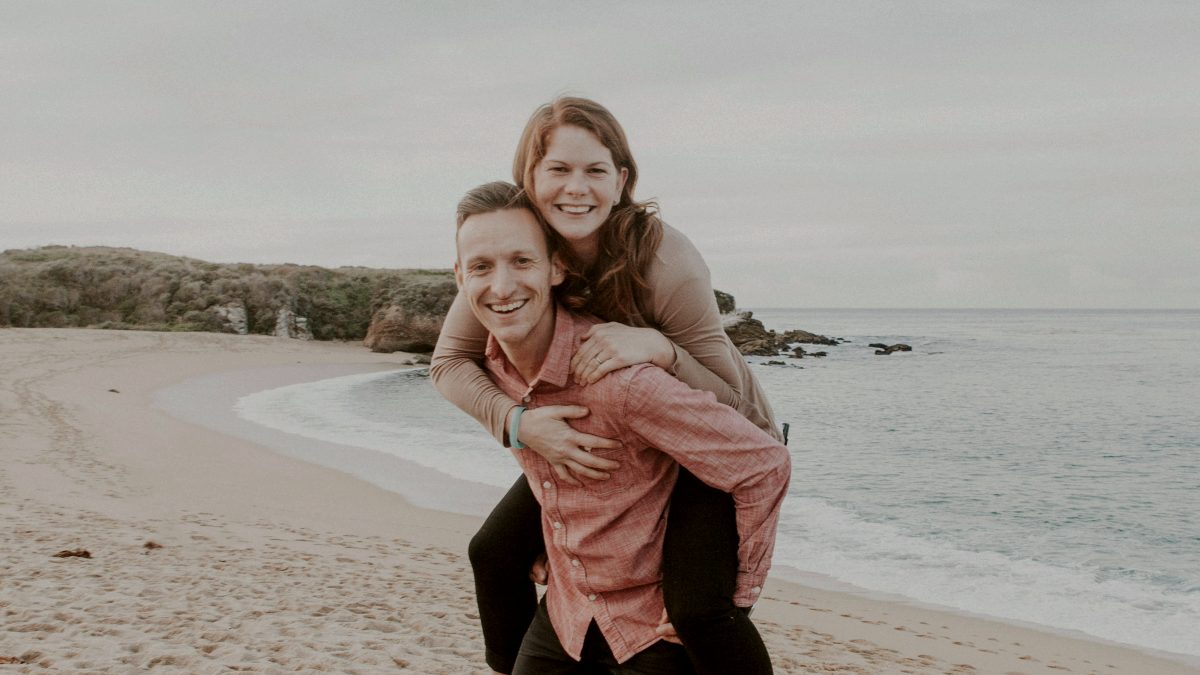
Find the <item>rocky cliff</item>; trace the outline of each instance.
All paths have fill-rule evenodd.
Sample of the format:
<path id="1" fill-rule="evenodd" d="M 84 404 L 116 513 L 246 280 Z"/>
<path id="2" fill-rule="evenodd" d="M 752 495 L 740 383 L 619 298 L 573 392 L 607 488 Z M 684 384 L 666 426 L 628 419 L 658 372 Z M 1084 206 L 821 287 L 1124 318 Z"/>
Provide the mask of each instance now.
<path id="1" fill-rule="evenodd" d="M 456 291 L 451 270 L 399 270 L 281 265 L 223 264 L 126 248 L 50 246 L 0 252 L 0 326 L 49 327 L 89 327 L 154 330 L 190 330 L 273 335 L 302 339 L 362 340 L 374 352 L 431 352 Z M 838 344 L 829 338 L 796 330 L 780 334 L 768 329 L 748 311 L 737 311 L 733 295 L 714 291 L 728 334 L 743 354 L 766 355 L 795 354 L 795 344 Z"/>
<path id="2" fill-rule="evenodd" d="M 450 270 L 369 269 L 357 267 L 329 268 L 296 265 L 224 264 L 126 248 L 49 246 L 33 249 L 0 252 L 0 326 L 39 327 L 86 327 L 151 330 L 185 330 L 274 335 L 305 339 L 363 340 L 379 308 L 396 304 L 413 308 L 408 315 L 418 317 L 425 312 L 444 312 L 455 292 Z M 426 328 L 418 345 L 430 349 L 433 343 Z"/>

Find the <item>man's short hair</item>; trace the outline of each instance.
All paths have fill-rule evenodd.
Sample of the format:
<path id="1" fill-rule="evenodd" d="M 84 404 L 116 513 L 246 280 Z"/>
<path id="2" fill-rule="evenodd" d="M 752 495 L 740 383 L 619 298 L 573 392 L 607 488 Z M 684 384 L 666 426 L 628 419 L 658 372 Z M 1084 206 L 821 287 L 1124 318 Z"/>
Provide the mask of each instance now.
<path id="1" fill-rule="evenodd" d="M 461 228 L 464 222 L 471 216 L 485 214 L 508 209 L 526 209 L 534 213 L 536 218 L 537 213 L 525 192 L 511 183 L 504 181 L 494 181 L 479 186 L 467 192 L 458 204 L 456 214 L 457 227 Z"/>

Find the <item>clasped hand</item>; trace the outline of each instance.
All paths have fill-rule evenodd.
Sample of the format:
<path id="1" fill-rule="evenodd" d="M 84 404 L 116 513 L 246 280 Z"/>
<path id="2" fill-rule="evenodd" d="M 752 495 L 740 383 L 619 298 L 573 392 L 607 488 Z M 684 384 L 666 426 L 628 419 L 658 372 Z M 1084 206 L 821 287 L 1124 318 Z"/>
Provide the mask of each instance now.
<path id="1" fill-rule="evenodd" d="M 578 385 L 590 385 L 614 370 L 641 363 L 650 363 L 668 369 L 674 365 L 675 353 L 672 343 L 660 332 L 652 328 L 637 328 L 614 322 L 592 325 L 571 361 L 571 374 Z"/>

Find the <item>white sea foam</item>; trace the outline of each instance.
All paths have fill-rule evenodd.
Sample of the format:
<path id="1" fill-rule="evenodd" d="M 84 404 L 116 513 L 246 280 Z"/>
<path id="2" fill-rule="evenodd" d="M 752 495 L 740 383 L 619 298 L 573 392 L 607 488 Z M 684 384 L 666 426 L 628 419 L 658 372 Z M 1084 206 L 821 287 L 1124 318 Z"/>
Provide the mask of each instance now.
<path id="1" fill-rule="evenodd" d="M 234 407 L 238 415 L 256 424 L 329 442 L 369 449 L 419 464 L 458 479 L 507 488 L 519 471 L 513 457 L 478 427 L 455 422 L 456 411 L 449 411 L 445 425 L 419 426 L 406 419 L 406 409 L 425 403 L 447 405 L 439 399 L 423 401 L 416 398 L 420 393 L 416 388 L 408 390 L 409 399 L 388 402 L 396 407 L 392 421 L 363 413 L 364 407 L 370 407 L 371 401 L 354 394 L 365 386 L 396 379 L 395 372 L 378 372 L 346 376 L 280 387 L 259 392 L 240 398 Z M 436 396 L 431 388 L 426 394 Z"/>

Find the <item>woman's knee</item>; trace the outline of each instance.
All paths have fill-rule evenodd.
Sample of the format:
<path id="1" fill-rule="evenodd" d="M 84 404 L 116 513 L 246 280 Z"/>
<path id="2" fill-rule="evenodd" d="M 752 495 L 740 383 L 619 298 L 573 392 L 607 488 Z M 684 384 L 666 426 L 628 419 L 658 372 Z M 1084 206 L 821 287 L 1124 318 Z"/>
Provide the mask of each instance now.
<path id="1" fill-rule="evenodd" d="M 471 564 L 477 575 L 481 572 L 504 575 L 518 574 L 523 577 L 527 576 L 532 565 L 544 548 L 539 532 L 530 533 L 519 527 L 508 528 L 490 527 L 486 524 L 472 538 L 468 545 L 468 556 Z"/>
<path id="2" fill-rule="evenodd" d="M 468 546 L 468 555 L 471 565 L 475 570 L 486 569 L 493 569 L 498 565 L 502 565 L 507 559 L 506 555 L 505 538 L 493 528 L 489 528 L 485 526 L 478 531 L 471 539 Z M 511 554 L 511 549 L 506 552 Z"/>
<path id="3" fill-rule="evenodd" d="M 669 618 L 679 634 L 685 636 L 704 632 L 712 628 L 734 621 L 738 608 L 732 603 L 732 596 L 702 585 L 673 582 L 664 577 L 663 588 L 664 604 Z"/>

